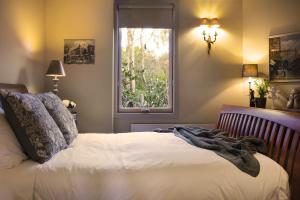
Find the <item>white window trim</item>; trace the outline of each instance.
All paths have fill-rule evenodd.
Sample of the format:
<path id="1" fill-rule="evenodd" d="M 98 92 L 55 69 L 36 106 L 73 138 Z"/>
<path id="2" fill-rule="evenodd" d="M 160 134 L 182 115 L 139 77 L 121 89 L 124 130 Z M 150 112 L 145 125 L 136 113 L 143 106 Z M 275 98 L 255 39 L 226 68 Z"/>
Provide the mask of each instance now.
<path id="1" fill-rule="evenodd" d="M 140 108 L 121 108 L 120 88 L 121 72 L 120 74 L 121 65 L 121 61 L 120 56 L 121 58 L 120 35 L 118 23 L 118 5 L 119 4 L 115 3 L 114 8 L 114 67 L 114 91 L 114 103 L 115 117 L 130 116 L 135 117 L 139 117 L 142 115 L 147 115 L 152 116 L 157 114 L 161 116 L 175 117 L 176 115 L 175 110 L 176 112 L 175 95 L 175 74 L 176 68 L 175 60 L 176 60 L 175 56 L 176 50 L 176 20 L 176 4 L 173 5 L 174 9 L 173 14 L 173 26 L 170 37 L 170 54 L 169 77 L 169 92 L 169 99 L 171 107 L 169 108 L 151 108 L 148 110 L 146 109 L 144 110 Z M 153 6 L 161 6 L 158 4 Z M 162 4 L 161 7 L 162 7 L 166 4 Z M 149 6 L 148 4 L 144 6 Z"/>

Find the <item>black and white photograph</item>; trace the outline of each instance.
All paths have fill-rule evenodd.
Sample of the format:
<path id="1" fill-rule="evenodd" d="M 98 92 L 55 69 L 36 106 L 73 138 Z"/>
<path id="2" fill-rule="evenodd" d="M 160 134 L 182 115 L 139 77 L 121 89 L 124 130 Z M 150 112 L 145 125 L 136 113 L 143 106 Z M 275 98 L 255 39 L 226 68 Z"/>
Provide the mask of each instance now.
<path id="1" fill-rule="evenodd" d="M 93 39 L 65 39 L 64 42 L 64 64 L 95 64 L 95 40 Z"/>
<path id="2" fill-rule="evenodd" d="M 270 54 L 269 64 L 270 76 L 270 80 L 274 82 L 300 82 L 300 33 L 293 33 L 291 34 L 286 34 L 275 36 L 271 36 L 269 40 L 269 48 Z"/>

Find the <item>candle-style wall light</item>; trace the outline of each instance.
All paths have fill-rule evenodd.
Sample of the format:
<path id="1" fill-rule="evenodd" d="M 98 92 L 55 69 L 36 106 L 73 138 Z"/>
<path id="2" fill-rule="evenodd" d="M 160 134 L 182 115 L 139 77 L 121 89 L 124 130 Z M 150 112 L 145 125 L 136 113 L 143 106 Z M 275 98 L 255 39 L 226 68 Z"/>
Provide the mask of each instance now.
<path id="1" fill-rule="evenodd" d="M 200 27 L 203 28 L 203 38 L 205 42 L 206 40 L 208 47 L 208 54 L 210 54 L 211 46 L 216 42 L 218 34 L 217 32 L 217 28 L 220 27 L 219 20 L 216 18 L 208 19 L 210 18 L 201 18 L 200 21 Z"/>

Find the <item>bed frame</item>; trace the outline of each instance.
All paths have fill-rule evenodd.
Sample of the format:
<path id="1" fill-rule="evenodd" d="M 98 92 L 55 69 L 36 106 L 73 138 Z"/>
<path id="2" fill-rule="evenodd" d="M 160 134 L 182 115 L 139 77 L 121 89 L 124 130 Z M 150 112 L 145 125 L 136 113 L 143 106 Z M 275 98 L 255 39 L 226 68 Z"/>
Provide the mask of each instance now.
<path id="1" fill-rule="evenodd" d="M 14 84 L 0 83 L 0 89 L 4 89 L 16 92 L 27 93 L 28 93 L 28 90 L 26 86 L 22 84 Z"/>
<path id="2" fill-rule="evenodd" d="M 22 84 L 14 84 L 0 83 L 0 89 L 3 89 L 15 92 L 28 93 L 28 90 L 26 86 Z M 1 99 L 0 97 L 0 108 L 2 108 Z"/>
<path id="3" fill-rule="evenodd" d="M 288 173 L 290 178 L 291 194 L 291 199 L 295 200 L 300 199 L 300 121 L 300 113 L 285 112 L 273 110 L 250 108 L 225 105 L 221 108 L 219 119 L 216 127 L 227 132 L 233 137 L 248 136 L 254 136 L 263 139 L 266 143 L 268 147 L 268 156 L 281 165 Z M 26 86 L 21 84 L 4 84 L 0 83 L 0 89 L 7 89 L 12 91 L 16 91 L 24 93 L 28 92 Z"/>
<path id="4" fill-rule="evenodd" d="M 300 198 L 300 131 L 300 113 L 295 113 L 272 110 L 265 109 L 249 108 L 225 105 L 221 108 L 219 119 L 216 127 L 227 132 L 233 137 L 248 136 L 254 136 L 263 139 L 266 143 L 268 147 L 268 151 L 267 155 L 282 166 L 288 173 L 290 179 L 291 199 L 295 200 Z"/>

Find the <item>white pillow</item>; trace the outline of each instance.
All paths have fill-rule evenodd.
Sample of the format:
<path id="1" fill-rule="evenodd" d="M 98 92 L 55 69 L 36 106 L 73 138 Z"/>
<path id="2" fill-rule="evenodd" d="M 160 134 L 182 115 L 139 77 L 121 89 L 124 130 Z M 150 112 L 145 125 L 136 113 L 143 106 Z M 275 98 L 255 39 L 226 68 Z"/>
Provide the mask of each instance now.
<path id="1" fill-rule="evenodd" d="M 21 147 L 7 120 L 6 120 L 4 112 L 2 108 L 0 108 L 0 169 L 7 169 L 12 168 L 20 164 L 22 161 L 27 159 L 27 157 L 23 152 Z"/>

